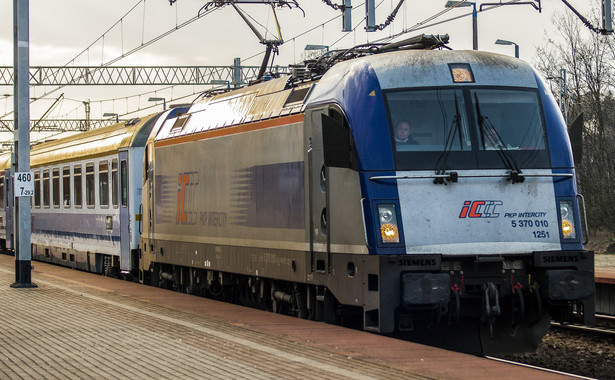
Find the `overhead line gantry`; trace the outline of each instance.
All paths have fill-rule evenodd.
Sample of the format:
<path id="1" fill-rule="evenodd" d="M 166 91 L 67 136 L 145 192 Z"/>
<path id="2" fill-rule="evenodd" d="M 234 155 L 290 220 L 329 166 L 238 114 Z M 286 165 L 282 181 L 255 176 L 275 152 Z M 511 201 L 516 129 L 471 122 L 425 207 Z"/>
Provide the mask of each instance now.
<path id="1" fill-rule="evenodd" d="M 261 66 L 240 66 L 237 58 L 234 65 L 228 66 L 108 66 L 104 67 L 92 66 L 31 66 L 29 72 L 29 82 L 31 86 L 58 86 L 93 85 L 219 85 L 223 83 L 234 87 L 238 87 L 257 78 Z M 0 86 L 13 86 L 13 66 L 0 66 Z M 271 71 L 275 73 L 284 74 L 288 72 L 288 66 L 273 66 Z"/>

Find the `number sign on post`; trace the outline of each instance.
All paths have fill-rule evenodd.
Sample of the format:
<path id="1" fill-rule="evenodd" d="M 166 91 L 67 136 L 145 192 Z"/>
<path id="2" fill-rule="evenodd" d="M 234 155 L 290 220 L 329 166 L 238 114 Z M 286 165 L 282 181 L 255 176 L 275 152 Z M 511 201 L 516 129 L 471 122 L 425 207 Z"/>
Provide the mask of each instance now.
<path id="1" fill-rule="evenodd" d="M 16 172 L 14 176 L 14 197 L 29 196 L 34 196 L 34 187 L 33 176 L 32 172 Z"/>

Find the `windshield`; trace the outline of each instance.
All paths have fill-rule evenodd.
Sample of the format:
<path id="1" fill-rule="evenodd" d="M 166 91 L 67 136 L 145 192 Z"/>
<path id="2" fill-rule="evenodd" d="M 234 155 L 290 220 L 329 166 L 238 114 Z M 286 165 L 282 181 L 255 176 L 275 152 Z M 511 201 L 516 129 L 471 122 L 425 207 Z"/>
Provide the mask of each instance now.
<path id="1" fill-rule="evenodd" d="M 488 150 L 495 149 L 494 134 L 501 137 L 507 149 L 545 150 L 545 137 L 540 110 L 535 93 L 504 90 L 480 90 L 472 90 L 472 99 L 475 105 L 474 109 L 477 113 L 480 109 L 480 115 L 476 115 L 480 122 L 480 116 L 484 121 L 482 130 L 479 123 L 480 148 Z"/>
<path id="2" fill-rule="evenodd" d="M 391 125 L 391 136 L 395 152 L 396 170 L 426 169 L 449 169 L 508 168 L 508 164 L 501 159 L 503 151 L 523 168 L 542 168 L 549 167 L 549 160 L 544 123 L 537 92 L 533 90 L 518 89 L 466 88 L 460 89 L 432 89 L 410 90 L 389 92 L 385 94 Z"/>
<path id="3" fill-rule="evenodd" d="M 438 89 L 390 93 L 387 97 L 388 104 L 394 129 L 394 143 L 397 151 L 442 151 L 448 143 L 453 151 L 471 150 L 471 142 L 468 129 L 463 96 L 461 90 L 444 90 Z"/>

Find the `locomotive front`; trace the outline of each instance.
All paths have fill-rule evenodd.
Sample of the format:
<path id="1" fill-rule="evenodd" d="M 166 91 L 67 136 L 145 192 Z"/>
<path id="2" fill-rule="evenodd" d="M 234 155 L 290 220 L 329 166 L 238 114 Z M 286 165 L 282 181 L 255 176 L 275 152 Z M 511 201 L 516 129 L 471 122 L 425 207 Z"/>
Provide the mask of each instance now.
<path id="1" fill-rule="evenodd" d="M 451 336 L 478 335 L 475 352 L 521 351 L 534 348 L 548 329 L 551 316 L 563 320 L 580 319 L 587 324 L 593 324 L 593 253 L 584 250 L 576 182 L 566 125 L 548 89 L 534 71 L 522 61 L 488 53 L 457 51 L 409 51 L 376 55 L 334 66 L 314 89 L 308 104 L 307 120 L 318 120 L 314 112 L 327 108 L 326 115 L 317 121 L 322 124 L 323 177 L 330 181 L 326 212 L 335 212 L 335 203 L 347 203 L 351 193 L 335 189 L 334 176 L 347 170 L 356 171 L 361 192 L 359 203 L 365 221 L 364 232 L 369 254 L 363 261 L 368 276 L 364 284 L 364 328 L 381 332 L 448 340 Z M 341 288 L 335 291 L 337 299 L 352 298 Z M 334 225 L 329 222 L 331 248 L 335 242 Z M 337 270 L 357 271 L 351 262 Z M 369 292 L 379 295 L 370 299 Z"/>

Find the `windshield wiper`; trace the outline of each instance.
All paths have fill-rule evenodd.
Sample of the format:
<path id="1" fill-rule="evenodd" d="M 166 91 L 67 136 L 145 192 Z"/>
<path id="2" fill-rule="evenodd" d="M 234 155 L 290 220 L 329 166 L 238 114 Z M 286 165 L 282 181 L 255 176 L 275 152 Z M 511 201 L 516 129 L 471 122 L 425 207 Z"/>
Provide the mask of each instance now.
<path id="1" fill-rule="evenodd" d="M 457 172 L 452 172 L 448 175 L 445 175 L 447 161 L 454 142 L 454 137 L 457 132 L 460 146 L 463 151 L 461 127 L 461 116 L 460 116 L 458 100 L 456 94 L 454 94 L 455 102 L 456 114 L 450 129 L 446 140 L 444 149 L 436 162 L 434 184 L 445 184 L 444 178 L 453 182 L 457 182 Z M 454 128 L 454 124 L 456 124 L 456 128 Z"/>
<path id="2" fill-rule="evenodd" d="M 474 94 L 480 132 L 484 149 L 486 149 L 486 142 L 489 142 L 493 147 L 504 164 L 510 171 L 509 179 L 514 183 L 519 183 L 524 182 L 525 178 L 516 160 L 510 154 L 506 145 L 497 130 L 488 118 L 487 116 L 483 116 L 480 110 L 480 105 L 476 91 Z"/>

